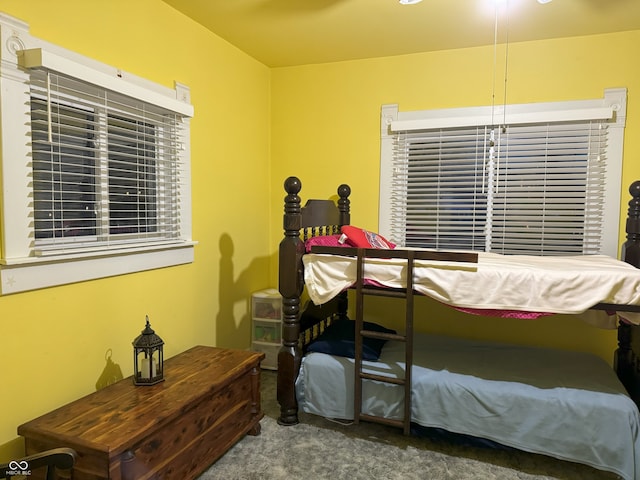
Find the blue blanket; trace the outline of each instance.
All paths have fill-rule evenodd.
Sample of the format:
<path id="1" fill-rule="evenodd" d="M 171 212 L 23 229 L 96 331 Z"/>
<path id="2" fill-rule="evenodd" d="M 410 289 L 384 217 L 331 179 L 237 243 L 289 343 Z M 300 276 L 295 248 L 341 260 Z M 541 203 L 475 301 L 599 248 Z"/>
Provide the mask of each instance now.
<path id="1" fill-rule="evenodd" d="M 640 417 L 637 408 L 609 365 L 597 356 L 583 353 L 468 340 L 430 335 L 415 335 L 412 393 L 412 421 L 425 427 L 441 428 L 452 432 L 484 438 L 526 451 L 589 465 L 595 468 L 615 473 L 627 480 L 640 479 Z M 312 352 L 304 357 L 296 386 L 299 404 L 302 411 L 330 418 L 353 419 L 353 359 Z M 362 413 L 400 419 L 403 411 L 403 388 L 396 385 L 364 380 Z M 365 371 L 375 374 L 404 377 L 404 343 L 387 342 L 377 362 L 364 361 Z"/>

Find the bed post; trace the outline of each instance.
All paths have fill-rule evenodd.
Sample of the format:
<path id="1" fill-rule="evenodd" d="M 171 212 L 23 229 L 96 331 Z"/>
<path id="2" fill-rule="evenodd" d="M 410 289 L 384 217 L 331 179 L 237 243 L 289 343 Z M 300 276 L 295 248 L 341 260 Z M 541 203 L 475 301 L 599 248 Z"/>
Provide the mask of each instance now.
<path id="1" fill-rule="evenodd" d="M 619 378 L 636 404 L 640 405 L 640 374 L 636 366 L 640 352 L 635 352 L 633 348 L 640 344 L 640 327 L 620 321 L 618 328 L 618 347 L 614 356 L 614 367 Z M 621 249 L 622 260 L 640 269 L 640 181 L 634 181 L 628 189 L 632 197 L 628 204 L 629 205 L 626 226 L 626 240 Z"/>
<path id="2" fill-rule="evenodd" d="M 283 298 L 283 313 L 282 344 L 278 357 L 277 397 L 281 410 L 278 422 L 282 425 L 294 425 L 298 423 L 297 406 L 295 395 L 295 381 L 299 370 L 302 353 L 299 346 L 300 325 L 299 323 L 300 297 L 303 288 L 302 269 L 302 262 L 301 258 L 304 252 L 304 244 L 299 237 L 301 225 L 301 201 L 298 195 L 301 189 L 301 181 L 296 177 L 288 177 L 283 184 L 287 194 L 284 200 L 284 216 L 283 220 L 284 236 L 279 246 L 279 291 Z"/>
<path id="3" fill-rule="evenodd" d="M 349 197 L 351 193 L 351 188 L 346 184 L 342 184 L 338 187 L 337 192 L 339 197 L 337 204 L 340 214 L 340 218 L 339 222 L 340 226 L 350 225 L 350 202 Z M 348 294 L 346 290 L 338 295 L 337 306 L 338 304 L 338 314 L 340 318 L 347 318 L 348 302 Z"/>
<path id="4" fill-rule="evenodd" d="M 628 204 L 629 205 L 626 226 L 627 239 L 622 248 L 622 258 L 625 262 L 629 263 L 637 268 L 640 268 L 640 181 L 634 181 L 628 189 L 632 197 Z"/>

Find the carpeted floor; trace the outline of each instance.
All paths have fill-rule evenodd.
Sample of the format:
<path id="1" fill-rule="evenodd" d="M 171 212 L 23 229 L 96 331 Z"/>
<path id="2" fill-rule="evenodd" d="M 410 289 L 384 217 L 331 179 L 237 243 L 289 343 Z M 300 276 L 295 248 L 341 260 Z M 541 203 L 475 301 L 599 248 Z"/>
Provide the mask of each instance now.
<path id="1" fill-rule="evenodd" d="M 508 480 L 512 479 L 533 480 L 614 480 L 620 477 L 581 465 L 514 450 L 499 450 L 466 445 L 443 439 L 434 440 L 404 436 L 399 429 L 376 424 L 344 425 L 312 415 L 300 414 L 300 424 L 289 427 L 279 426 L 276 421 L 279 410 L 275 394 L 275 372 L 262 370 L 262 405 L 266 416 L 262 421 L 262 432 L 258 437 L 248 436 L 239 442 L 197 480 L 291 480 L 295 479 L 320 480 L 357 480 L 361 479 L 390 480 L 426 479 L 431 480 Z"/>

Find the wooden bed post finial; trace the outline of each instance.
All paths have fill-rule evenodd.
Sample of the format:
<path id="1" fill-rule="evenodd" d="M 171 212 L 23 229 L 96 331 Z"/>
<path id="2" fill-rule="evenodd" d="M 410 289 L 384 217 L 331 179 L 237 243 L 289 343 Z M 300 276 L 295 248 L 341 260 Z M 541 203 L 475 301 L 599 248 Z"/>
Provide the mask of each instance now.
<path id="1" fill-rule="evenodd" d="M 348 184 L 343 184 L 338 187 L 337 191 L 339 199 L 337 203 L 340 214 L 340 225 L 350 225 L 350 201 L 348 197 L 351 193 L 351 189 Z"/>
<path id="2" fill-rule="evenodd" d="M 301 182 L 299 178 L 294 176 L 290 176 L 285 180 L 284 184 L 284 188 L 287 193 L 291 195 L 296 195 L 300 192 L 301 188 Z"/>
<path id="3" fill-rule="evenodd" d="M 632 197 L 628 204 L 629 205 L 626 226 L 626 242 L 623 244 L 621 254 L 622 260 L 640 269 L 640 181 L 634 181 L 628 189 Z"/>
<path id="4" fill-rule="evenodd" d="M 284 218 L 283 225 L 285 236 L 298 236 L 300 227 L 300 216 L 301 200 L 298 194 L 300 192 L 302 184 L 298 177 L 291 176 L 286 179 L 284 183 L 284 188 L 287 193 L 284 199 Z"/>

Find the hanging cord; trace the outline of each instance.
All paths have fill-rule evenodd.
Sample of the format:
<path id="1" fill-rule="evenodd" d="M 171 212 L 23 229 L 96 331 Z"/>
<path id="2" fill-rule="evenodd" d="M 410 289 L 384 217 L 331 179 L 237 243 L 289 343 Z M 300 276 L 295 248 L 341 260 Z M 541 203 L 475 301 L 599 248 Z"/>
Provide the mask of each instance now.
<path id="1" fill-rule="evenodd" d="M 492 87 L 491 122 L 491 126 L 495 126 L 495 103 L 497 75 L 497 56 L 499 16 L 499 11 L 497 3 L 495 7 L 494 28 L 493 72 Z M 502 129 L 504 133 L 506 125 L 507 86 L 508 74 L 508 60 L 509 38 L 509 9 L 508 0 L 505 1 L 506 15 L 506 27 L 504 73 L 503 115 L 502 124 Z"/>
<path id="2" fill-rule="evenodd" d="M 506 133 L 506 120 L 507 98 L 508 61 L 509 43 L 509 2 L 506 0 L 505 5 L 506 13 L 505 46 L 504 71 L 504 82 L 503 105 L 503 113 L 502 124 L 499 136 Z M 496 157 L 496 194 L 498 190 L 499 178 L 500 151 L 498 148 L 498 153 Z M 497 31 L 497 19 L 496 21 L 496 33 Z M 499 146 L 501 143 L 499 140 L 498 142 Z"/>
<path id="3" fill-rule="evenodd" d="M 504 90 L 503 109 L 503 113 L 502 132 L 505 133 L 506 129 L 506 117 L 507 95 L 508 62 L 509 40 L 509 9 L 508 0 L 507 0 L 506 5 L 506 21 L 505 44 L 504 77 Z"/>
<path id="4" fill-rule="evenodd" d="M 496 162 L 496 172 L 500 157 L 498 148 L 497 153 L 495 148 L 496 142 L 494 130 L 496 126 L 495 119 L 495 97 L 497 69 L 497 52 L 499 24 L 498 11 L 498 7 L 496 4 L 495 12 L 494 35 L 494 56 L 492 96 L 491 117 L 492 132 L 491 147 L 494 147 L 493 151 Z M 502 121 L 500 125 L 498 136 L 506 133 L 506 120 L 507 98 L 508 67 L 509 45 L 509 5 L 508 0 L 505 0 L 505 11 L 506 19 L 505 42 L 504 75 L 503 110 Z M 496 173 L 496 192 L 498 183 L 498 173 Z M 497 139 L 497 144 L 501 143 Z"/>
<path id="5" fill-rule="evenodd" d="M 491 188 L 495 185 L 495 193 L 492 189 L 489 193 L 487 204 L 487 220 L 486 243 L 485 247 L 486 251 L 491 251 L 493 214 L 493 194 L 498 194 L 499 187 L 500 163 L 502 144 L 502 135 L 505 135 L 507 126 L 506 121 L 507 97 L 509 39 L 509 1 L 505 0 L 505 14 L 506 18 L 505 41 L 504 76 L 503 109 L 503 113 L 501 125 L 498 129 L 498 139 L 495 138 L 495 124 L 493 124 L 491 135 L 492 137 L 492 151 L 490 163 L 491 169 L 489 176 L 491 183 Z M 497 8 L 496 9 L 495 31 L 494 52 L 494 79 L 497 62 L 498 21 Z"/>
<path id="6" fill-rule="evenodd" d="M 498 4 L 495 5 L 494 26 L 493 61 L 493 66 L 492 71 L 493 75 L 492 80 L 491 103 L 491 127 L 489 147 L 489 157 L 486 162 L 483 162 L 482 193 L 485 194 L 485 178 L 487 191 L 493 186 L 489 169 L 492 168 L 494 149 L 495 104 L 497 66 L 497 54 L 498 32 Z"/>
<path id="7" fill-rule="evenodd" d="M 52 143 L 52 126 L 51 103 L 51 84 L 50 73 L 47 69 L 46 76 L 46 90 L 47 96 L 46 100 L 47 110 L 47 139 L 49 143 Z"/>
<path id="8" fill-rule="evenodd" d="M 493 75 L 492 82 L 491 105 L 491 122 L 492 128 L 495 123 L 494 121 L 495 111 L 495 101 L 496 87 L 497 65 L 497 54 L 498 32 L 498 7 L 496 4 L 495 8 L 494 27 L 493 60 L 493 67 L 492 71 Z"/>
<path id="9" fill-rule="evenodd" d="M 485 226 L 485 251 L 491 251 L 492 237 L 491 239 L 492 228 L 493 206 L 493 194 L 497 192 L 499 168 L 499 151 L 496 155 L 496 144 L 501 143 L 496 138 L 495 105 L 495 100 L 497 76 L 497 58 L 499 11 L 497 3 L 495 7 L 494 30 L 493 71 L 492 92 L 491 117 L 491 126 L 489 148 L 489 157 L 486 165 L 487 191 L 487 210 Z M 503 113 L 502 124 L 498 131 L 498 137 L 506 132 L 506 117 L 508 54 L 508 31 L 509 9 L 508 0 L 505 2 L 507 21 L 507 35 L 505 49 L 504 90 L 503 105 Z"/>

